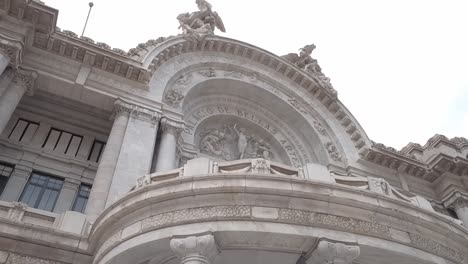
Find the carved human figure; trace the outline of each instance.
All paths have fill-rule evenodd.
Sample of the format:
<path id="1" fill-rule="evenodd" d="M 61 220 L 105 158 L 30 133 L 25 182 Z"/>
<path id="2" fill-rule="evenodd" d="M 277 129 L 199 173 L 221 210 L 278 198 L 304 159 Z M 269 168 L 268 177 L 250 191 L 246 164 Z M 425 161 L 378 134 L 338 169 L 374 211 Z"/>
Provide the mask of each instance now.
<path id="1" fill-rule="evenodd" d="M 221 157 L 226 160 L 230 160 L 231 156 L 225 150 L 224 142 L 225 138 L 225 133 L 221 131 L 217 130 L 211 132 L 204 136 L 200 142 L 200 148 L 207 153 L 211 154 L 218 157 Z"/>
<path id="2" fill-rule="evenodd" d="M 237 124 L 235 124 L 233 128 L 236 133 L 238 137 L 238 144 L 239 159 L 243 159 L 244 157 L 245 151 L 247 147 L 248 142 L 247 138 L 245 134 L 245 130 L 246 129 L 242 128 L 237 129 Z"/>

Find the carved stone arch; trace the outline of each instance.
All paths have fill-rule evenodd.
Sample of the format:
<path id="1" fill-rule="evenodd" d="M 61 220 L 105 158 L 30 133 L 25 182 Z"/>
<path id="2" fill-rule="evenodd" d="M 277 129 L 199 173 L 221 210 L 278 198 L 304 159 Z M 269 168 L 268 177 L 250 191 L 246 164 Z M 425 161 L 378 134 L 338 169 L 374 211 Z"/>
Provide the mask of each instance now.
<path id="1" fill-rule="evenodd" d="M 215 36 L 207 38 L 203 43 L 186 43 L 182 38 L 174 38 L 163 43 L 147 54 L 144 63 L 152 62 L 149 66 L 150 70 L 154 71 L 150 86 L 151 93 L 167 103 L 166 111 L 182 118 L 187 94 L 200 82 L 212 79 L 219 79 L 234 80 L 247 83 L 273 94 L 295 110 L 297 116 L 311 127 L 310 132 L 318 135 L 321 143 L 328 154 L 330 163 L 334 163 L 342 167 L 347 165 L 350 160 L 355 161 L 359 158 L 359 151 L 365 146 L 370 144 L 368 139 L 363 130 L 349 112 L 336 98 L 333 94 L 321 87 L 302 71 L 284 60 L 272 54 L 247 44 Z M 182 84 L 188 86 L 183 91 L 179 90 L 174 94 L 175 87 Z"/>

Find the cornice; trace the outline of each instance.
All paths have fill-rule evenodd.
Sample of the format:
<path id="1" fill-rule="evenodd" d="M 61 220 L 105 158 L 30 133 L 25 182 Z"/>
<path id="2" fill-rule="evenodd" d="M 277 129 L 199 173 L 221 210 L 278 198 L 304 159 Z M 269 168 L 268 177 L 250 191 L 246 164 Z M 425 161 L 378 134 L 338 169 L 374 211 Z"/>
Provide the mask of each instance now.
<path id="1" fill-rule="evenodd" d="M 65 30 L 61 32 L 59 28 L 58 31 L 52 34 L 36 34 L 33 42 L 33 46 L 53 54 L 67 58 L 102 70 L 127 79 L 145 84 L 149 82 L 150 78 L 150 74 L 147 69 L 144 69 L 140 63 L 128 57 L 124 51 L 116 48 L 112 49 L 107 44 L 100 42 L 95 43 L 92 39 L 85 37 L 80 37 L 75 33 Z"/>
<path id="2" fill-rule="evenodd" d="M 0 4 L 0 12 L 5 14 L 15 19 L 19 20 L 32 26 L 35 32 L 39 32 L 43 33 L 48 34 L 52 33 L 55 29 L 57 21 L 58 11 L 57 10 L 45 5 L 43 2 L 35 0 L 5 0 L 1 6 Z"/>
<path id="3" fill-rule="evenodd" d="M 434 135 L 424 146 L 414 143 L 410 143 L 399 151 L 391 147 L 388 147 L 380 143 L 373 142 L 373 146 L 369 148 L 364 149 L 360 154 L 364 159 L 388 168 L 400 171 L 408 174 L 412 176 L 433 182 L 445 172 L 450 172 L 456 175 L 463 176 L 468 175 L 468 158 L 465 158 L 461 155 L 454 156 L 438 150 L 439 146 L 443 145 L 448 147 L 461 154 L 461 149 L 468 145 L 468 140 L 464 138 L 454 138 L 450 140 L 446 137 L 441 135 Z M 422 155 L 428 153 L 429 158 L 422 159 L 413 154 L 416 151 Z"/>

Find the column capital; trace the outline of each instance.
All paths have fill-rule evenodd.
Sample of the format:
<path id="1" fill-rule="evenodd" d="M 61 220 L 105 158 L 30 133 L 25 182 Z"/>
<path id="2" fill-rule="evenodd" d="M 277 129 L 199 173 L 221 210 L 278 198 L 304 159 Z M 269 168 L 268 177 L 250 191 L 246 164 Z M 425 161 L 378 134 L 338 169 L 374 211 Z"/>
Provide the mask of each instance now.
<path id="1" fill-rule="evenodd" d="M 23 41 L 12 38 L 2 34 L 0 34 L 0 52 L 2 52 L 8 59 L 11 66 L 16 69 L 18 68 L 22 61 L 24 45 Z"/>
<path id="2" fill-rule="evenodd" d="M 214 258 L 218 253 L 218 250 L 215 241 L 214 236 L 210 234 L 199 236 L 191 236 L 183 238 L 173 238 L 170 242 L 170 247 L 175 254 L 181 259 L 181 264 L 188 263 L 192 263 L 209 264 Z"/>
<path id="3" fill-rule="evenodd" d="M 462 193 L 457 191 L 455 192 L 454 192 L 445 199 L 444 200 L 444 205 L 446 208 L 450 208 L 456 210 L 462 208 L 468 208 L 468 194 Z"/>
<path id="4" fill-rule="evenodd" d="M 360 249 L 358 245 L 347 244 L 339 242 L 334 242 L 326 240 L 321 240 L 316 247 L 309 258 L 306 263 L 309 264 L 320 264 L 324 263 L 343 264 L 349 264 L 360 255 Z"/>
<path id="5" fill-rule="evenodd" d="M 114 103 L 114 108 L 113 117 L 124 114 L 130 116 L 139 120 L 145 121 L 153 124 L 157 124 L 161 118 L 161 114 L 157 112 L 150 109 L 127 102 L 119 98 Z"/>
<path id="6" fill-rule="evenodd" d="M 169 118 L 163 117 L 161 120 L 161 127 L 163 134 L 171 134 L 173 135 L 177 138 L 183 130 L 184 126 L 184 124 L 183 123 L 179 123 L 168 119 Z"/>
<path id="7" fill-rule="evenodd" d="M 26 70 L 22 69 L 17 69 L 12 72 L 13 76 L 12 80 L 12 84 L 18 85 L 18 86 L 22 87 L 27 94 L 31 96 L 33 95 L 35 86 L 35 81 L 38 76 L 37 72 L 35 71 Z"/>

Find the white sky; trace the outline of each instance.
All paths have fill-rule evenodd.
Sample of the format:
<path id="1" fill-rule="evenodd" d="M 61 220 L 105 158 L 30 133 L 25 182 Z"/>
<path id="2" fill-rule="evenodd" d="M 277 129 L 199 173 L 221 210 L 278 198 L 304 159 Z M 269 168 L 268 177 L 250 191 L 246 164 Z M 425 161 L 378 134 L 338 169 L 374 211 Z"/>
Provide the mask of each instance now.
<path id="1" fill-rule="evenodd" d="M 296 0 L 210 0 L 214 10 L 221 15 L 227 30 L 226 34 L 217 34 L 246 42 L 280 55 L 296 51 L 304 45 L 314 43 L 318 46 L 313 55 L 319 62 L 325 74 L 330 77 L 340 99 L 360 123 L 371 139 L 399 149 L 411 141 L 423 144 L 436 133 L 443 134 L 449 137 L 460 136 L 468 137 L 468 0 Z M 150 39 L 179 33 L 176 17 L 179 13 L 196 11 L 195 0 L 96 0 L 85 35 L 95 40 L 126 50 Z M 88 0 L 43 0 L 49 5 L 59 10 L 58 26 L 81 34 L 88 10 Z"/>

